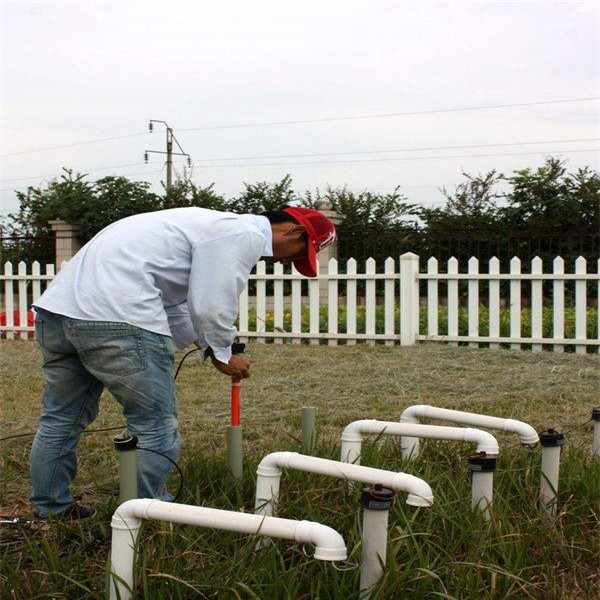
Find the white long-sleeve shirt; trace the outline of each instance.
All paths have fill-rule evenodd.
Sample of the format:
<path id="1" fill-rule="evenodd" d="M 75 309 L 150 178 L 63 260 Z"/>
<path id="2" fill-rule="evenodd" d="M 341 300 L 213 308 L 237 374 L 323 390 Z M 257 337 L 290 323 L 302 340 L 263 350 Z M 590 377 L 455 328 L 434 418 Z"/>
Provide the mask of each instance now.
<path id="1" fill-rule="evenodd" d="M 101 231 L 80 250 L 63 268 L 34 306 L 77 319 L 124 322 L 163 335 L 171 336 L 179 349 L 197 340 L 205 351 L 209 346 L 219 361 L 227 363 L 231 357 L 231 346 L 237 333 L 234 323 L 238 313 L 238 296 L 246 286 L 251 270 L 262 256 L 272 256 L 272 232 L 268 218 L 255 215 L 239 215 L 191 207 L 140 214 L 117 221 Z"/>

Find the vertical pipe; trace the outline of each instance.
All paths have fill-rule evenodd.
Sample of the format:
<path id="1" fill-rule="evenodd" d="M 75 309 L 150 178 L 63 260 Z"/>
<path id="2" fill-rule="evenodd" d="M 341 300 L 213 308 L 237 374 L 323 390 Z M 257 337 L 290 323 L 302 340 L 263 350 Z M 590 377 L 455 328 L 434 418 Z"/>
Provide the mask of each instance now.
<path id="1" fill-rule="evenodd" d="M 231 382 L 231 420 L 230 425 L 227 430 L 227 458 L 230 471 L 236 480 L 241 480 L 243 476 L 243 430 L 240 424 L 240 381 L 232 377 Z"/>
<path id="2" fill-rule="evenodd" d="M 134 566 L 136 539 L 139 532 L 141 521 L 137 518 L 130 518 L 124 519 L 118 517 L 118 509 L 111 521 L 112 533 L 112 539 L 110 561 L 110 573 L 108 581 L 110 600 L 129 600 L 133 598 L 134 582 Z"/>
<path id="3" fill-rule="evenodd" d="M 363 489 L 361 500 L 363 511 L 362 545 L 363 551 L 360 574 L 360 600 L 368 600 L 372 595 L 377 584 L 381 580 L 386 562 L 388 524 L 389 512 L 393 505 L 395 494 L 393 490 L 377 485 L 372 488 Z"/>
<path id="4" fill-rule="evenodd" d="M 540 500 L 542 507 L 548 515 L 555 516 L 557 511 L 557 496 L 559 477 L 561 446 L 565 444 L 566 440 L 563 435 L 552 429 L 548 429 L 539 434 L 542 454 L 541 467 L 540 490 Z"/>
<path id="5" fill-rule="evenodd" d="M 316 411 L 314 407 L 302 407 L 301 412 L 302 438 L 302 454 L 311 454 L 314 450 L 316 438 Z"/>
<path id="6" fill-rule="evenodd" d="M 468 467 L 471 472 L 471 510 L 480 509 L 485 519 L 489 521 L 490 515 L 490 510 L 493 498 L 493 476 L 496 466 L 496 458 L 486 456 L 485 452 L 480 452 L 467 458 Z"/>
<path id="7" fill-rule="evenodd" d="M 420 442 L 419 438 L 407 436 L 401 436 L 401 441 L 402 455 L 403 459 L 408 460 L 413 460 L 417 458 L 420 452 Z"/>
<path id="8" fill-rule="evenodd" d="M 119 464 L 118 470 L 119 474 L 119 502 L 122 503 L 137 497 L 137 448 L 138 437 L 127 434 L 116 436 L 112 439 L 117 452 Z"/>
<path id="9" fill-rule="evenodd" d="M 241 480 L 243 476 L 243 429 L 241 425 L 236 426 L 230 425 L 227 429 L 227 459 L 229 468 L 235 480 Z"/>
<path id="10" fill-rule="evenodd" d="M 592 408 L 592 413 L 591 418 L 594 423 L 593 451 L 592 452 L 593 455 L 600 458 L 600 407 Z"/>

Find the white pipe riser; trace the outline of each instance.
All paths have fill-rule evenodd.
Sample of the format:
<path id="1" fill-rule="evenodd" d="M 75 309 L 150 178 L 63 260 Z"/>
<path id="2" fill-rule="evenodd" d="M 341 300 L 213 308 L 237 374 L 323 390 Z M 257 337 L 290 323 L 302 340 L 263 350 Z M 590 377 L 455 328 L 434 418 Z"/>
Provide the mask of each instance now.
<path id="1" fill-rule="evenodd" d="M 541 465 L 540 498 L 541 503 L 548 514 L 555 515 L 557 510 L 556 499 L 556 493 L 558 489 L 560 464 L 561 446 L 547 446 L 542 448 L 541 452 L 542 456 Z"/>
<path id="2" fill-rule="evenodd" d="M 472 510 L 480 509 L 486 519 L 490 519 L 490 509 L 493 499 L 493 472 L 487 472 L 471 471 L 471 506 Z"/>
<path id="3" fill-rule="evenodd" d="M 111 540 L 110 571 L 115 577 L 110 576 L 109 583 L 110 588 L 109 595 L 110 600 L 130 600 L 133 596 L 134 580 L 135 545 L 141 524 L 141 520 L 128 510 L 124 510 L 124 516 L 119 515 L 118 508 L 111 520 L 112 535 Z"/>
<path id="4" fill-rule="evenodd" d="M 372 510 L 363 508 L 363 530 L 362 543 L 363 555 L 361 564 L 360 583 L 360 600 L 366 600 L 371 597 L 374 588 L 381 579 L 386 562 L 389 510 Z"/>
<path id="5" fill-rule="evenodd" d="M 255 507 L 255 513 L 264 515 L 271 516 L 276 512 L 278 501 L 282 471 L 278 468 L 270 468 L 259 465 L 257 472 L 256 486 Z"/>

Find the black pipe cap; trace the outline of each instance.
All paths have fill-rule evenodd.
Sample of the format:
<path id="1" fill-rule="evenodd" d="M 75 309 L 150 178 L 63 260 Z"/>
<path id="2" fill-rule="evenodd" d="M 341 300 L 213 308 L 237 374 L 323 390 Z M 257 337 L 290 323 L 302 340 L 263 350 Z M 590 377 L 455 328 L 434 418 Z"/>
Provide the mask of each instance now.
<path id="1" fill-rule="evenodd" d="M 591 419 L 595 421 L 600 422 L 600 407 L 596 407 L 592 409 Z"/>
<path id="2" fill-rule="evenodd" d="M 556 447 L 564 445 L 566 442 L 564 435 L 553 429 L 550 428 L 539 433 L 539 437 L 541 446 L 546 447 Z"/>
<path id="3" fill-rule="evenodd" d="M 494 472 L 496 468 L 496 458 L 494 457 L 487 456 L 485 452 L 481 452 L 472 455 L 467 458 L 467 462 L 469 470 L 477 472 Z"/>
<path id="4" fill-rule="evenodd" d="M 127 434 L 125 435 L 120 435 L 113 438 L 113 442 L 116 450 L 119 451 L 124 451 L 133 450 L 137 449 L 138 437 Z"/>
<path id="5" fill-rule="evenodd" d="M 380 484 L 376 484 L 373 488 L 364 488 L 361 495 L 361 507 L 372 510 L 390 510 L 394 504 L 394 500 L 396 495 L 395 491 L 384 487 Z"/>

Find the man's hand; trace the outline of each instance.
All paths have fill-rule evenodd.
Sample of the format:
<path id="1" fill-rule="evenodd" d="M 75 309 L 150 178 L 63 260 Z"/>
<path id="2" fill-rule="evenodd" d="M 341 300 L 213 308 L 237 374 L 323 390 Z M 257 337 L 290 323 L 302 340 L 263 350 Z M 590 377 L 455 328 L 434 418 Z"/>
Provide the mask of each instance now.
<path id="1" fill-rule="evenodd" d="M 250 362 L 244 358 L 238 355 L 233 355 L 230 359 L 228 364 L 219 361 L 213 356 L 211 356 L 211 360 L 216 369 L 220 371 L 220 372 L 233 378 L 239 380 L 250 377 Z"/>

